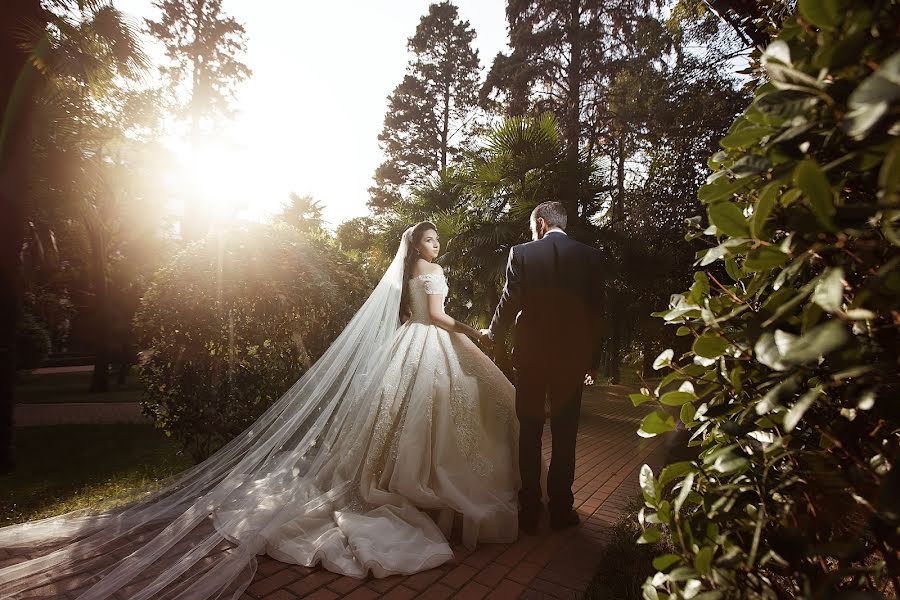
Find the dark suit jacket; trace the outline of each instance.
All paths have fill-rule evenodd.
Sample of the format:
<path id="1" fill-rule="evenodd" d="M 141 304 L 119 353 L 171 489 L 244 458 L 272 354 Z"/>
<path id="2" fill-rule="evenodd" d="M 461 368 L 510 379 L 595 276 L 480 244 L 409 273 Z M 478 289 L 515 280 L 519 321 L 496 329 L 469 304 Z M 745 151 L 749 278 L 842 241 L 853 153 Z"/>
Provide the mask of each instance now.
<path id="1" fill-rule="evenodd" d="M 515 319 L 513 362 L 518 369 L 531 368 L 543 371 L 580 376 L 600 363 L 595 353 L 600 327 L 600 316 L 603 299 L 602 278 L 602 253 L 597 249 L 573 240 L 562 232 L 549 232 L 542 239 L 515 246 L 510 251 L 505 286 L 490 327 L 494 338 L 502 337 Z"/>

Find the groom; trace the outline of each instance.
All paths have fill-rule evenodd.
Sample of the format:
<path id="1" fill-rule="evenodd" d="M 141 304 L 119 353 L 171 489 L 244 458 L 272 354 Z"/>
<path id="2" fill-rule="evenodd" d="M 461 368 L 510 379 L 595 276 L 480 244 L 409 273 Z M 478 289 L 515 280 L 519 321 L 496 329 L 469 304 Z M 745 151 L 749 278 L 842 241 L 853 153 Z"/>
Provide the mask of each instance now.
<path id="1" fill-rule="evenodd" d="M 598 363 L 593 356 L 599 323 L 601 252 L 569 238 L 565 232 L 567 217 L 565 209 L 560 202 L 544 202 L 533 210 L 530 221 L 534 241 L 511 247 L 504 290 L 489 329 L 481 331 L 491 339 L 502 337 L 515 318 L 515 337 L 513 356 L 516 384 L 516 410 L 520 424 L 519 457 L 521 480 L 519 525 L 527 534 L 535 534 L 542 507 L 540 478 L 541 468 L 541 440 L 545 419 L 545 401 L 549 398 L 552 442 L 552 454 L 548 480 L 550 523 L 555 530 L 578 525 L 579 519 L 573 508 L 572 486 L 574 477 L 575 447 L 583 388 L 588 371 Z"/>

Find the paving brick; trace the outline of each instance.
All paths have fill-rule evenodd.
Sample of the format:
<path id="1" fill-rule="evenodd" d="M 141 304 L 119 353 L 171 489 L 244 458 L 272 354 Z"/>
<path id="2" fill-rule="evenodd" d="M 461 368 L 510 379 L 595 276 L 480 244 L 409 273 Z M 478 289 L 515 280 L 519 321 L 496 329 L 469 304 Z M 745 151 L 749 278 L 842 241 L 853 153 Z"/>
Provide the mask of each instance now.
<path id="1" fill-rule="evenodd" d="M 263 600 L 295 600 L 299 597 L 283 588 L 281 588 L 265 596 Z"/>
<path id="2" fill-rule="evenodd" d="M 495 587 L 506 575 L 510 570 L 510 568 L 499 564 L 490 564 L 483 568 L 474 578 L 474 580 L 490 588 Z"/>
<path id="3" fill-rule="evenodd" d="M 444 600 L 451 597 L 456 591 L 455 589 L 441 583 L 435 583 L 426 589 L 420 592 L 418 598 L 421 600 Z"/>
<path id="4" fill-rule="evenodd" d="M 290 591 L 301 597 L 305 597 L 317 589 L 326 585 L 339 577 L 338 575 L 324 570 L 319 570 L 304 577 L 287 586 Z"/>
<path id="5" fill-rule="evenodd" d="M 512 600 L 519 597 L 526 588 L 520 583 L 507 579 L 505 579 L 487 596 L 488 600 Z"/>
<path id="6" fill-rule="evenodd" d="M 386 594 L 382 598 L 389 600 L 408 600 L 417 596 L 417 591 L 407 587 L 401 584 L 394 587 Z"/>
<path id="7" fill-rule="evenodd" d="M 343 576 L 332 581 L 326 586 L 331 590 L 341 595 L 345 595 L 363 584 L 363 580 L 351 577 Z"/>
<path id="8" fill-rule="evenodd" d="M 334 600 L 340 597 L 338 594 L 325 588 L 321 588 L 308 595 L 304 596 L 304 600 Z"/>
<path id="9" fill-rule="evenodd" d="M 371 600 L 380 597 L 380 593 L 365 586 L 361 586 L 349 594 L 345 596 L 343 600 Z"/>
<path id="10" fill-rule="evenodd" d="M 474 567 L 464 564 L 463 564 L 456 567 L 441 579 L 441 583 L 457 589 L 463 587 L 478 571 Z"/>
<path id="11" fill-rule="evenodd" d="M 249 587 L 247 591 L 258 597 L 263 597 L 268 594 L 297 580 L 298 575 L 287 569 L 286 569 L 267 577 L 255 580 Z"/>
<path id="12" fill-rule="evenodd" d="M 480 600 L 486 597 L 489 592 L 491 591 L 490 588 L 475 581 L 471 581 L 465 585 L 455 597 L 461 600 Z"/>
<path id="13" fill-rule="evenodd" d="M 396 575 L 388 577 L 373 580 L 366 585 L 371 588 L 381 593 L 385 593 L 397 585 L 405 580 L 405 577 L 400 575 Z"/>
<path id="14" fill-rule="evenodd" d="M 438 569 L 431 569 L 408 577 L 404 585 L 416 590 L 424 590 L 433 584 L 445 574 L 444 572 Z"/>
<path id="15" fill-rule="evenodd" d="M 527 585 L 535 578 L 542 569 L 542 565 L 528 562 L 521 562 L 509 573 L 508 578 L 519 583 Z"/>

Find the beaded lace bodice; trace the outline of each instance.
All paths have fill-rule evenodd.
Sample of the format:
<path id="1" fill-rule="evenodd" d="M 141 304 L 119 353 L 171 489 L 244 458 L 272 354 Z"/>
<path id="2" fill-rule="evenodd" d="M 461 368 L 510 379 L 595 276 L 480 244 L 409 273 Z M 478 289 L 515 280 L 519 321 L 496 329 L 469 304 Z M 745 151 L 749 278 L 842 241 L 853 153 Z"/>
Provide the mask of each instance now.
<path id="1" fill-rule="evenodd" d="M 408 283 L 410 287 L 410 308 L 412 315 L 411 321 L 430 323 L 430 319 L 428 305 L 428 295 L 441 295 L 444 301 L 448 292 L 448 288 L 445 276 L 441 273 L 434 273 L 430 274 L 424 274 L 411 278 Z"/>

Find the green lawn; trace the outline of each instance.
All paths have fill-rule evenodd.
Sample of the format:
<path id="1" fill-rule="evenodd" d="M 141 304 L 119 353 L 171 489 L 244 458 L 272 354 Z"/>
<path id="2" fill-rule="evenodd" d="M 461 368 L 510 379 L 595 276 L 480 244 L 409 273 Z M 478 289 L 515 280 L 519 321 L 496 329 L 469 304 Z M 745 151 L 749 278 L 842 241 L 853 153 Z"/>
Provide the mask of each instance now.
<path id="1" fill-rule="evenodd" d="M 16 469 L 12 474 L 0 476 L 0 526 L 46 517 L 81 508 L 114 504 L 113 499 L 130 490 L 137 489 L 184 470 L 192 464 L 189 457 L 178 453 L 178 444 L 150 425 L 67 425 L 15 428 Z"/>
<path id="2" fill-rule="evenodd" d="M 125 384 L 120 386 L 116 382 L 115 374 L 110 376 L 110 391 L 106 393 L 88 393 L 92 372 L 70 372 L 68 373 L 45 373 L 39 374 L 21 373 L 15 392 L 16 403 L 71 403 L 94 402 L 139 402 L 143 389 L 135 373 L 130 374 Z"/>

